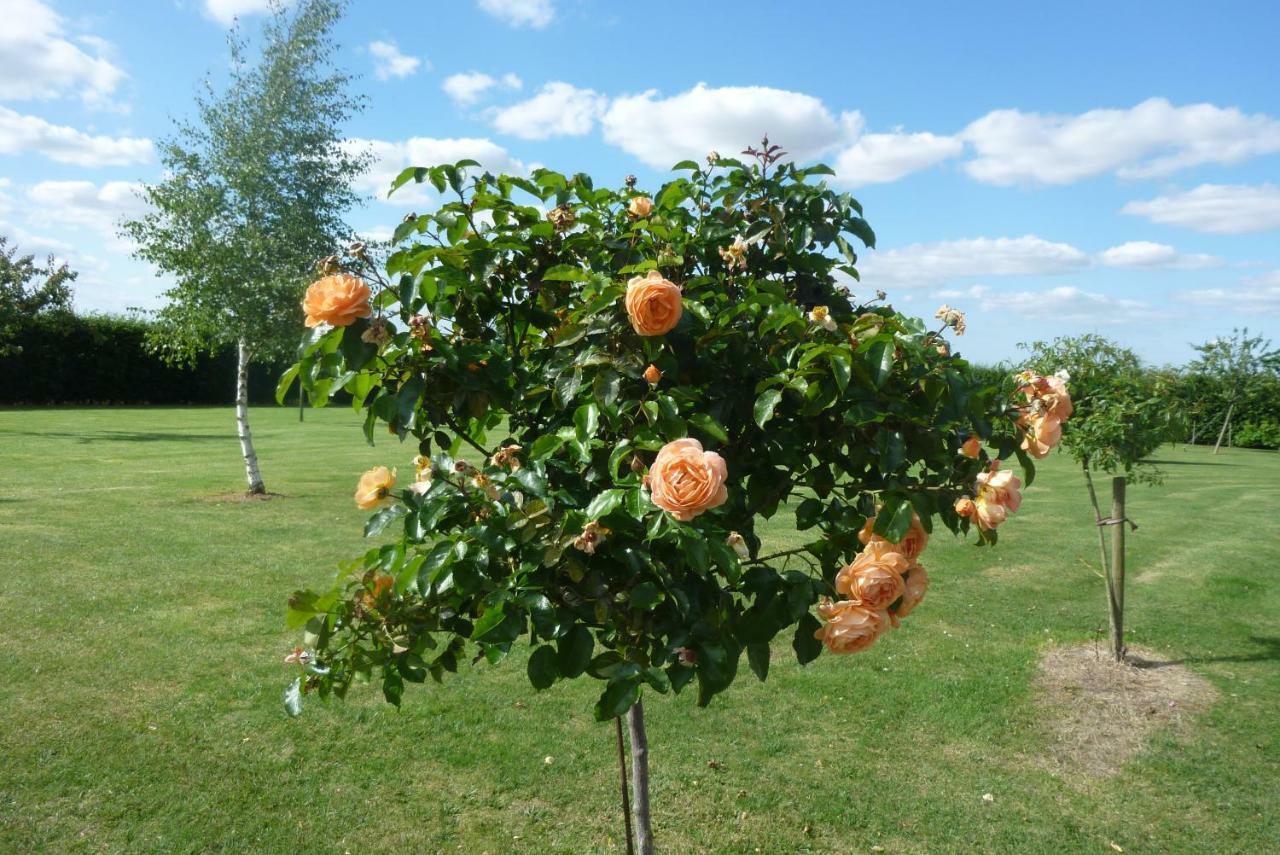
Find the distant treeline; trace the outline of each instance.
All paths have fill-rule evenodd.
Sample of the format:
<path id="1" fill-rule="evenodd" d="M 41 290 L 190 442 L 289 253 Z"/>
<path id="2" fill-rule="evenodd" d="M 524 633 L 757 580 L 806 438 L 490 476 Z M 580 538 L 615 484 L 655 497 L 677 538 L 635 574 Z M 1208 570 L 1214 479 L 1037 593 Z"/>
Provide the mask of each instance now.
<path id="1" fill-rule="evenodd" d="M 48 312 L 22 319 L 7 344 L 18 346 L 16 351 L 0 356 L 0 404 L 193 404 L 230 405 L 234 400 L 236 361 L 233 349 L 199 357 L 192 367 L 172 366 L 145 348 L 145 337 L 149 322 L 140 318 Z M 286 365 L 251 364 L 249 388 L 252 403 L 273 403 L 278 378 Z"/>

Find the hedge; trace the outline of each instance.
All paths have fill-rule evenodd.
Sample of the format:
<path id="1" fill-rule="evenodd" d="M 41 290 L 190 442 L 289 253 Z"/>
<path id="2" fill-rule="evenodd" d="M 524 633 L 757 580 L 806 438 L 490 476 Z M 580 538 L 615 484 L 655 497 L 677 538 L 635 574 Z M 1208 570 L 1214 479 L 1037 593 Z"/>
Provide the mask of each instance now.
<path id="1" fill-rule="evenodd" d="M 236 364 L 234 351 L 229 348 L 212 355 L 201 356 L 191 368 L 170 366 L 143 347 L 148 321 L 139 318 L 53 313 L 34 316 L 23 321 L 10 343 L 18 345 L 22 351 L 0 357 L 0 404 L 199 404 L 228 405 L 234 402 Z M 263 404 L 273 403 L 276 381 L 286 366 L 250 364 L 250 401 Z"/>

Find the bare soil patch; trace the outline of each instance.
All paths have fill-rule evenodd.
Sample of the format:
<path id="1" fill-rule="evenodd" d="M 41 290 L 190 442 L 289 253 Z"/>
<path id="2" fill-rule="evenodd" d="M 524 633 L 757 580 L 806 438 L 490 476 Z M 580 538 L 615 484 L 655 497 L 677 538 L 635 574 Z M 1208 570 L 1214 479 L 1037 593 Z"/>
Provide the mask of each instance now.
<path id="1" fill-rule="evenodd" d="M 1157 731 L 1188 729 L 1193 718 L 1210 707 L 1218 693 L 1209 682 L 1179 663 L 1138 647 L 1130 650 L 1127 663 L 1115 663 L 1105 645 L 1086 644 L 1051 648 L 1044 653 L 1035 687 L 1039 706 L 1050 734 L 1050 749 L 1044 760 L 1055 770 L 1094 776 L 1114 775 L 1141 750 L 1146 740 Z"/>
<path id="2" fill-rule="evenodd" d="M 256 502 L 287 498 L 284 494 L 270 492 L 262 493 L 232 492 L 199 497 L 199 501 L 210 503 L 243 503 Z"/>

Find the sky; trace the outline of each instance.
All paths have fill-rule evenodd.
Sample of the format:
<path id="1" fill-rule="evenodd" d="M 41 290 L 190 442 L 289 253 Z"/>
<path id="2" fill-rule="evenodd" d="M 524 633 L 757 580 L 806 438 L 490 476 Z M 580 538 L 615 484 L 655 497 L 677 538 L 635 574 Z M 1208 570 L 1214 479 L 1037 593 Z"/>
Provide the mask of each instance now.
<path id="1" fill-rule="evenodd" d="M 338 64 L 353 73 L 368 106 L 342 132 L 377 158 L 359 187 L 370 199 L 350 220 L 363 235 L 386 236 L 405 213 L 431 204 L 424 196 L 386 197 L 387 182 L 403 167 L 474 158 L 493 171 L 525 171 L 542 165 L 617 185 L 628 172 L 655 190 L 677 160 L 739 151 L 766 133 L 800 160 L 827 162 L 837 173 L 829 181 L 860 199 L 879 245 L 861 255 L 862 291 L 885 290 L 901 311 L 930 317 L 942 302 L 968 312 L 968 331 L 955 349 L 977 361 L 1017 360 L 1019 342 L 1093 331 L 1118 340 L 1153 364 L 1180 363 L 1192 356 L 1191 345 L 1244 327 L 1280 338 L 1280 52 L 1280 3 L 1160 3 L 892 3 L 647 0 L 355 0 L 337 30 Z M 159 307 L 167 282 L 134 257 L 115 224 L 141 210 L 136 188 L 160 176 L 156 145 L 193 114 L 193 95 L 206 77 L 225 77 L 228 27 L 257 31 L 269 0 L 0 0 L 0 232 L 23 253 L 51 254 L 78 270 L 76 309 L 111 312 Z"/>

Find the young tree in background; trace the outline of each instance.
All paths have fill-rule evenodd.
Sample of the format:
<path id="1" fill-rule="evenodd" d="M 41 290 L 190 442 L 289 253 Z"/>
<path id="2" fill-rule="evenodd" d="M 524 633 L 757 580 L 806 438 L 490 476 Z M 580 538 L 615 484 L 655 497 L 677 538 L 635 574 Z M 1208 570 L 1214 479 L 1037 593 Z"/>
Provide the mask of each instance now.
<path id="1" fill-rule="evenodd" d="M 1081 465 L 1095 515 L 1103 570 L 1106 578 L 1113 654 L 1118 662 L 1124 659 L 1124 558 L 1123 539 L 1125 487 L 1128 479 L 1155 484 L 1162 476 L 1147 458 L 1165 441 L 1183 434 L 1183 421 L 1176 399 L 1170 394 L 1160 376 L 1145 370 L 1135 352 L 1099 335 L 1087 334 L 1019 345 L 1029 352 L 1025 367 L 1045 375 L 1060 370 L 1069 374 L 1074 411 L 1061 433 L 1062 447 Z M 1095 471 L 1113 475 L 1113 511 L 1109 518 L 1103 518 L 1093 480 Z M 1034 457 L 1045 457 L 1049 451 L 1029 441 L 1023 446 Z M 1110 551 L 1104 529 L 1113 532 Z"/>
<path id="2" fill-rule="evenodd" d="M 23 320 L 35 314 L 71 310 L 71 282 L 78 276 L 64 263 L 58 266 L 52 257 L 48 258 L 44 266 L 37 266 L 33 255 L 19 256 L 16 247 L 8 248 L 8 239 L 0 235 L 0 356 L 21 352 L 21 347 L 11 342 Z"/>
<path id="3" fill-rule="evenodd" d="M 1258 336 L 1250 337 L 1247 328 L 1233 330 L 1231 337 L 1211 340 L 1195 347 L 1200 356 L 1189 365 L 1190 373 L 1206 376 L 1215 382 L 1227 408 L 1213 452 L 1217 453 L 1229 429 L 1235 408 L 1247 386 L 1262 376 L 1280 372 L 1280 350 L 1271 350 L 1271 341 Z"/>
<path id="4" fill-rule="evenodd" d="M 347 93 L 350 76 L 331 65 L 338 52 L 330 34 L 345 5 L 338 0 L 305 0 L 290 9 L 278 3 L 264 27 L 260 55 L 252 58 L 244 34 L 234 30 L 229 38 L 231 69 L 226 89 L 218 94 L 207 80 L 195 123 L 179 123 L 175 137 L 160 146 L 165 179 L 142 190 L 149 212 L 123 225 L 123 232 L 137 244 L 137 255 L 176 279 L 176 285 L 165 293 L 169 303 L 157 313 L 158 325 L 151 344 L 168 360 L 187 362 L 198 352 L 232 344 L 237 348 L 236 417 L 250 494 L 265 492 L 248 422 L 248 366 L 252 358 L 277 356 L 294 351 L 302 292 L 316 262 L 350 234 L 343 215 L 360 200 L 350 184 L 367 166 L 367 159 L 342 147 L 341 126 L 363 103 Z"/>

